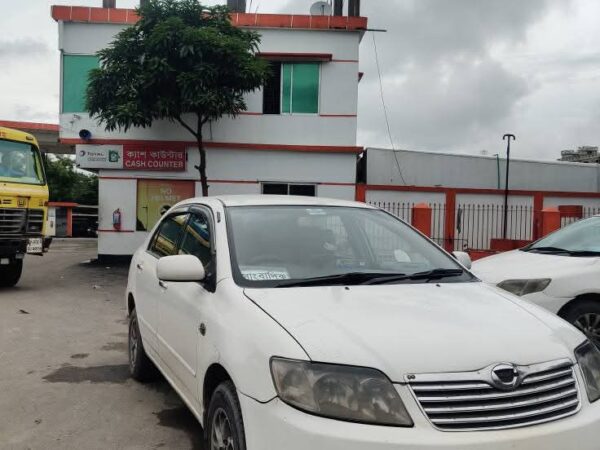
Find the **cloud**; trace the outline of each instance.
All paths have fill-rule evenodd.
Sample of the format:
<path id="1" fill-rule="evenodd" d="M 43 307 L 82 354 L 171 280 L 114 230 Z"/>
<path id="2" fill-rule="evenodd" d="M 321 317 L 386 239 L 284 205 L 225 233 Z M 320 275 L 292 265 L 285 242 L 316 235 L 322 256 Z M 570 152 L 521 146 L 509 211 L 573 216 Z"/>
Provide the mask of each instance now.
<path id="1" fill-rule="evenodd" d="M 565 8 L 571 0 L 451 0 L 394 0 L 394 1 L 363 3 L 365 15 L 370 16 L 370 27 L 388 29 L 387 33 L 377 33 L 376 38 L 390 123 L 395 145 L 404 148 L 453 151 L 478 151 L 511 124 L 511 119 L 517 107 L 540 87 L 536 78 L 525 71 L 515 70 L 503 60 L 503 54 L 526 46 L 529 30 L 556 8 Z M 379 89 L 372 36 L 365 36 L 361 51 L 361 63 L 366 75 L 360 87 L 359 143 L 368 146 L 376 145 L 389 147 Z"/>
<path id="2" fill-rule="evenodd" d="M 16 57 L 21 58 L 25 58 L 33 56 L 42 56 L 50 54 L 51 50 L 49 46 L 43 41 L 26 37 L 20 38 L 9 40 L 0 40 L 0 59 L 4 59 Z"/>

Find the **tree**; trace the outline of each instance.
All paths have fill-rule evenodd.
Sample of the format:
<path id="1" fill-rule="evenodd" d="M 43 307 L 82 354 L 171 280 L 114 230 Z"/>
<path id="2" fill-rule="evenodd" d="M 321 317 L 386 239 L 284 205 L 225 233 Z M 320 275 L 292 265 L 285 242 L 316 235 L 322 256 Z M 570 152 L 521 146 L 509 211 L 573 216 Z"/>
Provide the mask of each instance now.
<path id="1" fill-rule="evenodd" d="M 150 127 L 155 120 L 167 120 L 178 123 L 195 137 L 200 154 L 199 172 L 204 196 L 208 196 L 208 185 L 206 173 L 206 158 L 202 130 L 204 125 L 225 116 L 235 117 L 247 108 L 243 96 L 262 86 L 269 74 L 268 63 L 257 56 L 260 35 L 255 32 L 241 29 L 232 25 L 228 8 L 224 6 L 205 7 L 196 0 L 150 0 L 137 10 L 140 20 L 134 25 L 120 32 L 109 47 L 98 52 L 101 67 L 91 71 L 87 93 L 87 108 L 91 115 L 97 117 L 108 131 L 127 130 L 132 127 Z"/>
<path id="2" fill-rule="evenodd" d="M 69 157 L 57 156 L 52 157 L 48 156 L 45 162 L 45 169 L 49 187 L 51 201 L 64 201 L 75 202 L 87 205 L 98 205 L 98 178 L 94 175 L 84 173 L 75 169 L 75 161 Z"/>

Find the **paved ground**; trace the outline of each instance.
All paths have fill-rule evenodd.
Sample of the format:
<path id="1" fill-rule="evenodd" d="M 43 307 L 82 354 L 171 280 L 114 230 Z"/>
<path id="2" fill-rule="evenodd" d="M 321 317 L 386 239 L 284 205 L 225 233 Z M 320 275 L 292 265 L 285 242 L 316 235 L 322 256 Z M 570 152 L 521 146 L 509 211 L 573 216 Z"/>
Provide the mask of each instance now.
<path id="1" fill-rule="evenodd" d="M 190 449 L 201 450 L 201 427 L 165 381 L 143 386 L 129 378 L 127 366 L 127 330 L 123 301 L 123 294 L 126 282 L 127 267 L 106 267 L 83 262 L 95 256 L 95 240 L 72 240 L 55 242 L 50 253 L 43 257 L 29 256 L 26 260 L 23 278 L 17 288 L 0 290 L 0 449 Z"/>

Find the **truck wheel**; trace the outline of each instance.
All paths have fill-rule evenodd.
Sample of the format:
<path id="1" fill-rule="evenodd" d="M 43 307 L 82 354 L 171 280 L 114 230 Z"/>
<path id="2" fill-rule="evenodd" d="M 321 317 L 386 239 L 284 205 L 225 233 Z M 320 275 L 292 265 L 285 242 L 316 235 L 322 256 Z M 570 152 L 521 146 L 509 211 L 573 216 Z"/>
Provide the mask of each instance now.
<path id="1" fill-rule="evenodd" d="M 0 287 L 12 287 L 16 285 L 20 279 L 22 272 L 23 264 L 23 260 L 19 259 L 18 260 L 14 260 L 8 265 L 0 265 Z"/>
<path id="2" fill-rule="evenodd" d="M 128 339 L 129 361 L 130 375 L 131 373 L 132 378 L 140 382 L 147 382 L 155 380 L 157 375 L 157 370 L 152 362 L 147 355 L 144 348 L 139 328 L 138 321 L 135 308 L 130 314 Z"/>
<path id="3" fill-rule="evenodd" d="M 227 381 L 220 384 L 216 389 L 211 397 L 204 434 L 204 448 L 207 450 L 246 450 L 244 427 L 241 410 L 235 387 L 231 381 Z"/>

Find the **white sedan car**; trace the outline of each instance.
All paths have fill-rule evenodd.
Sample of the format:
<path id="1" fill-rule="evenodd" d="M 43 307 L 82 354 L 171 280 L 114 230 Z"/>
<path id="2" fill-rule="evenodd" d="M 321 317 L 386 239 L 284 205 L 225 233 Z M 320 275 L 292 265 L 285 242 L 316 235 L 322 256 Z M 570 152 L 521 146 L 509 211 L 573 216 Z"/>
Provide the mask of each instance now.
<path id="1" fill-rule="evenodd" d="M 600 215 L 574 223 L 522 249 L 496 255 L 477 261 L 473 264 L 473 272 L 484 281 L 531 301 L 557 314 L 577 327 L 586 334 L 588 338 L 600 346 Z"/>
<path id="2" fill-rule="evenodd" d="M 481 282 L 451 256 L 403 222 L 385 212 L 359 203 L 298 197 L 256 196 L 191 199 L 179 204 L 167 212 L 132 259 L 126 298 L 129 321 L 130 370 L 135 380 L 149 380 L 158 367 L 204 427 L 206 450 L 444 450 L 562 450 L 576 446 L 580 450 L 597 450 L 600 435 L 600 351 L 578 330 L 541 308 Z"/>

